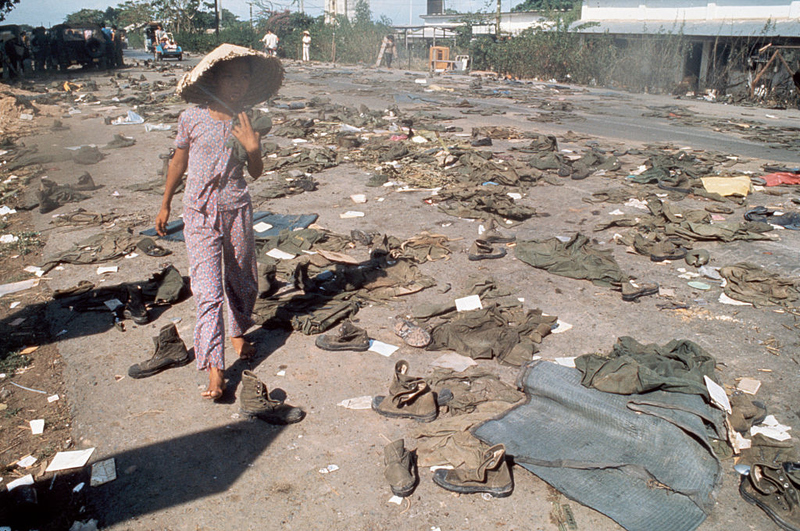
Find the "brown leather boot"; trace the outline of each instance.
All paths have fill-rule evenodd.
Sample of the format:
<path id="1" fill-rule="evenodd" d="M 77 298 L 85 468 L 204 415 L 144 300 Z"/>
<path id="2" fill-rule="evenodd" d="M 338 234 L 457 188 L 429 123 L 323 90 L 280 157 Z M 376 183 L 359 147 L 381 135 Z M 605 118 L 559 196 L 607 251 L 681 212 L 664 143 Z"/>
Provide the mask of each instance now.
<path id="1" fill-rule="evenodd" d="M 417 481 L 417 474 L 413 454 L 405 449 L 403 439 L 399 439 L 386 446 L 384 450 L 385 455 L 384 460 L 386 467 L 385 472 L 385 476 L 391 487 L 392 492 L 397 496 L 404 497 L 410 495 L 413 491 Z"/>
<path id="2" fill-rule="evenodd" d="M 484 451 L 480 465 L 474 469 L 459 468 L 448 470 L 440 469 L 435 472 L 433 480 L 436 484 L 450 491 L 461 493 L 488 493 L 494 497 L 508 497 L 513 491 L 513 482 L 508 464 L 505 458 L 505 448 L 503 444 L 498 444 Z"/>
<path id="3" fill-rule="evenodd" d="M 438 411 L 436 398 L 427 383 L 421 378 L 408 376 L 407 372 L 409 368 L 408 362 L 400 359 L 395 366 L 395 374 L 389 389 L 389 396 L 374 396 L 371 409 L 384 416 L 392 418 L 410 418 L 422 422 L 430 422 L 436 419 Z"/>

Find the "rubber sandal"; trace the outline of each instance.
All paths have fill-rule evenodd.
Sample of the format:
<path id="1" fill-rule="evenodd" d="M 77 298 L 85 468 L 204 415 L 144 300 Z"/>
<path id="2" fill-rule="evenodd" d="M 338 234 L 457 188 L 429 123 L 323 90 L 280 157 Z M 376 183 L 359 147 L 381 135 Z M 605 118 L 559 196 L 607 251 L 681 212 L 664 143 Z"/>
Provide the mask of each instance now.
<path id="1" fill-rule="evenodd" d="M 403 339 L 405 343 L 412 347 L 423 348 L 429 345 L 431 341 L 431 336 L 426 330 L 407 320 L 400 318 L 395 321 L 394 330 L 395 334 Z"/>

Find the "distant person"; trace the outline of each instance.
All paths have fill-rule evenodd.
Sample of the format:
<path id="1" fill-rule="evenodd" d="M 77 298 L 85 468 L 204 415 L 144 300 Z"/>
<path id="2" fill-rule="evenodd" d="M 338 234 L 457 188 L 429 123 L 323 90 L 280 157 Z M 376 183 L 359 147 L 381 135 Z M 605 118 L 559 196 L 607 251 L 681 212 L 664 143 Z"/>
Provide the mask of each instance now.
<path id="1" fill-rule="evenodd" d="M 31 50 L 34 62 L 34 71 L 39 72 L 44 72 L 47 65 L 48 69 L 52 63 L 50 59 L 50 52 L 51 46 L 47 32 L 45 28 L 41 26 L 33 29 L 31 40 Z"/>
<path id="2" fill-rule="evenodd" d="M 268 56 L 273 57 L 277 57 L 277 52 L 279 37 L 270 30 L 268 29 L 264 37 L 261 39 L 264 45 L 265 52 Z"/>
<path id="3" fill-rule="evenodd" d="M 392 61 L 396 52 L 396 47 L 393 35 L 386 35 L 382 41 L 378 59 L 376 66 L 380 66 L 381 60 L 384 60 L 387 68 L 391 69 Z"/>
<path id="4" fill-rule="evenodd" d="M 113 66 L 116 68 L 124 67 L 123 54 L 123 30 L 118 29 L 116 25 L 112 25 L 112 35 L 114 54 Z"/>
<path id="5" fill-rule="evenodd" d="M 108 42 L 111 42 L 113 38 L 112 31 L 111 29 L 107 28 L 105 23 L 101 23 L 101 30 L 107 39 Z"/>
<path id="6" fill-rule="evenodd" d="M 303 32 L 302 43 L 302 62 L 310 62 L 310 49 L 311 39 L 310 32 L 306 30 Z"/>

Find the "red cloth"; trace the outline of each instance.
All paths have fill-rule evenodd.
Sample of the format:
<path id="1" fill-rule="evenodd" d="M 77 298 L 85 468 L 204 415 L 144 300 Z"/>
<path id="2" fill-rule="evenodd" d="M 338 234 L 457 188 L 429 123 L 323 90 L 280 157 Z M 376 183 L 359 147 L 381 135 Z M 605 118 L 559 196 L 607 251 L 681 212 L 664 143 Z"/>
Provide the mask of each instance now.
<path id="1" fill-rule="evenodd" d="M 761 178 L 765 180 L 768 187 L 781 185 L 782 184 L 800 184 L 800 175 L 788 172 L 777 172 L 761 176 Z"/>

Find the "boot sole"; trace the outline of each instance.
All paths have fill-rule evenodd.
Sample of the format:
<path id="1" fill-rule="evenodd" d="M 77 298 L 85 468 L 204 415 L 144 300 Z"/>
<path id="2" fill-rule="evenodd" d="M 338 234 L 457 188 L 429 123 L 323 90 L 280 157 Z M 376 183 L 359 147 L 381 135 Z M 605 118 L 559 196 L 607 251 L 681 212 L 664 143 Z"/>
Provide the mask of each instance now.
<path id="1" fill-rule="evenodd" d="M 321 342 L 317 340 L 314 345 L 323 350 L 328 351 L 359 351 L 357 352 L 366 351 L 369 349 L 369 342 L 365 345 L 342 345 L 328 344 Z"/>
<path id="2" fill-rule="evenodd" d="M 739 490 L 740 494 L 744 500 L 751 504 L 755 505 L 762 509 L 777 525 L 783 529 L 789 531 L 800 531 L 800 528 L 794 526 L 786 522 L 779 516 L 768 506 L 753 496 L 745 490 L 745 482 L 750 481 L 749 476 L 742 476 L 740 483 Z"/>
<path id="3" fill-rule="evenodd" d="M 443 474 L 434 473 L 433 482 L 446 490 L 463 494 L 468 494 L 487 493 L 496 498 L 504 498 L 510 496 L 513 492 L 514 486 L 512 481 L 508 486 L 495 488 L 478 487 L 464 486 L 452 484 L 445 481 L 444 476 L 447 472 L 447 470 L 442 469 Z"/>
<path id="4" fill-rule="evenodd" d="M 250 420 L 258 419 L 272 425 L 288 425 L 300 422 L 305 418 L 305 411 L 295 420 L 286 420 L 285 418 L 278 416 L 273 416 L 261 415 L 254 413 L 248 412 L 240 408 L 240 415 L 244 418 Z"/>
<path id="5" fill-rule="evenodd" d="M 135 373 L 131 372 L 132 366 L 128 372 L 129 376 L 135 379 L 141 379 L 152 376 L 170 368 L 184 366 L 191 362 L 191 356 L 186 355 L 186 358 L 179 360 L 175 360 L 163 365 L 153 368 L 140 371 Z"/>
<path id="6" fill-rule="evenodd" d="M 141 316 L 134 316 L 129 310 L 125 309 L 123 312 L 123 316 L 127 319 L 133 320 L 135 324 L 143 325 L 149 323 L 149 315 Z"/>
<path id="7" fill-rule="evenodd" d="M 412 419 L 416 421 L 425 423 L 434 421 L 437 417 L 438 413 L 438 408 L 431 414 L 423 416 L 399 413 L 387 412 L 378 408 L 386 397 L 382 396 L 377 396 L 373 398 L 372 405 L 372 409 L 379 414 L 388 418 L 401 418 Z"/>

